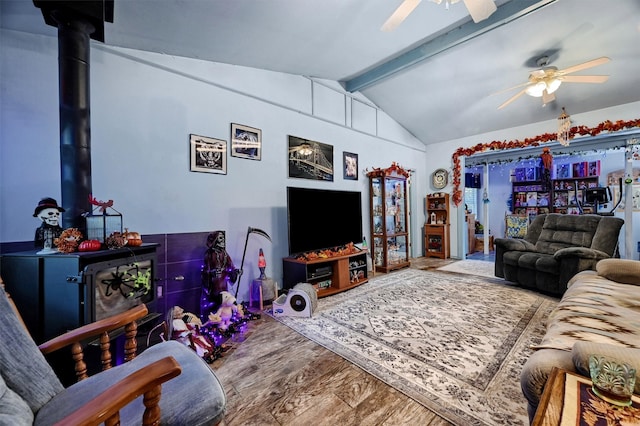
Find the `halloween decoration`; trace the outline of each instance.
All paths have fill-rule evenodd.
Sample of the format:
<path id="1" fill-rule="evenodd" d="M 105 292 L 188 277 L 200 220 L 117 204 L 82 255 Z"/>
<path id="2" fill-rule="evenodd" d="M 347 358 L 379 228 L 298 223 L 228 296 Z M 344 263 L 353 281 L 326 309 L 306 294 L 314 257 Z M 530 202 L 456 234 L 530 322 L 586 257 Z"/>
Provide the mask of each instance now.
<path id="1" fill-rule="evenodd" d="M 78 251 L 83 252 L 97 251 L 101 249 L 102 244 L 97 240 L 85 240 L 80 243 L 78 247 Z"/>
<path id="2" fill-rule="evenodd" d="M 270 241 L 272 241 L 270 236 L 264 231 L 258 228 L 248 227 L 246 236 L 245 240 L 245 244 L 243 254 L 240 270 L 239 269 L 238 281 L 235 293 L 235 297 L 237 300 L 241 277 L 243 273 L 243 268 L 249 236 L 252 232 L 262 236 L 266 238 Z M 265 266 L 266 268 L 266 261 Z"/>
<path id="3" fill-rule="evenodd" d="M 201 318 L 203 319 L 211 312 L 215 312 L 220 305 L 221 301 L 219 296 L 221 292 L 228 290 L 228 284 L 234 282 L 238 276 L 238 269 L 235 267 L 231 258 L 226 251 L 226 243 L 224 231 L 219 230 L 209 234 L 206 241 L 207 248 L 204 258 L 204 263 L 201 272 L 202 286 L 201 309 Z"/>
<path id="4" fill-rule="evenodd" d="M 522 140 L 500 141 L 495 140 L 487 143 L 479 143 L 472 147 L 467 148 L 459 147 L 452 156 L 453 168 L 453 194 L 452 199 L 455 206 L 460 206 L 463 200 L 463 192 L 460 187 L 461 183 L 461 162 L 460 157 L 467 157 L 481 152 L 499 150 L 524 148 L 530 146 L 538 146 L 545 143 L 557 140 L 557 133 L 545 133 L 535 137 Z M 640 118 L 627 121 L 619 120 L 614 122 L 607 120 L 592 128 L 585 126 L 572 126 L 567 135 L 571 139 L 577 135 L 586 135 L 595 136 L 603 132 L 614 132 L 630 128 L 635 128 L 640 127 Z"/>
<path id="5" fill-rule="evenodd" d="M 234 315 L 238 314 L 238 308 L 235 297 L 231 293 L 224 291 L 220 293 L 221 299 L 221 304 L 216 313 L 215 312 L 215 317 L 219 318 L 218 327 L 222 330 L 227 330 L 232 323 Z"/>
<path id="6" fill-rule="evenodd" d="M 127 240 L 123 234 L 117 231 L 115 231 L 106 238 L 105 243 L 109 249 L 116 249 L 124 247 L 127 243 Z"/>
<path id="7" fill-rule="evenodd" d="M 41 249 L 38 254 L 56 253 L 57 251 L 54 247 L 54 240 L 60 236 L 64 229 L 59 225 L 61 212 L 65 212 L 64 208 L 58 206 L 57 201 L 49 197 L 41 199 L 34 211 L 33 217 L 38 217 L 43 223 L 36 229 L 34 241 L 35 247 Z"/>
<path id="8" fill-rule="evenodd" d="M 126 240 L 126 244 L 129 246 L 138 246 L 142 245 L 142 240 L 140 234 L 137 232 L 130 231 L 126 227 L 123 235 Z"/>
<path id="9" fill-rule="evenodd" d="M 184 309 L 179 306 L 174 306 L 168 313 L 167 323 L 170 327 L 166 334 L 169 339 L 178 341 L 191 348 L 208 363 L 212 362 L 218 357 L 219 347 L 217 348 L 204 336 L 200 332 L 202 323 L 195 314 L 184 312 Z"/>
<path id="10" fill-rule="evenodd" d="M 55 244 L 59 252 L 66 253 L 70 253 L 75 252 L 79 244 L 83 237 L 83 234 L 76 228 L 70 228 L 64 230 L 59 237 L 54 240 L 54 244 Z"/>
<path id="11" fill-rule="evenodd" d="M 553 158 L 549 147 L 544 147 L 541 155 L 540 155 L 543 165 L 542 176 L 543 180 L 548 187 L 552 186 L 551 185 L 551 171 L 553 164 Z"/>
<path id="12" fill-rule="evenodd" d="M 86 221 L 88 239 L 95 239 L 105 243 L 108 236 L 115 232 L 123 233 L 122 222 L 122 214 L 113 208 L 113 200 L 104 201 L 98 200 L 89 193 L 89 203 L 93 206 L 93 210 L 83 215 Z"/>

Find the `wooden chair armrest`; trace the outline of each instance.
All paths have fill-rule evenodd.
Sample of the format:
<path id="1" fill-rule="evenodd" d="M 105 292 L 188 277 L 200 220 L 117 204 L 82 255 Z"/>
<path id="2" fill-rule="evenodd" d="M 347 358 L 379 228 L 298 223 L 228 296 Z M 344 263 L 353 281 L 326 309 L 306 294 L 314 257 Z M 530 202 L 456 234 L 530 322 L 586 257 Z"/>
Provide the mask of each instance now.
<path id="1" fill-rule="evenodd" d="M 65 333 L 39 345 L 39 348 L 43 354 L 48 354 L 76 342 L 92 337 L 98 336 L 106 332 L 111 331 L 124 326 L 144 317 L 148 312 L 146 305 L 141 304 L 137 306 L 119 314 L 91 323 Z"/>
<path id="2" fill-rule="evenodd" d="M 135 399 L 144 394 L 144 403 L 146 407 L 144 418 L 140 420 L 143 425 L 159 422 L 160 412 L 158 404 L 160 400 L 161 392 L 160 386 L 165 382 L 181 374 L 181 368 L 174 357 L 168 356 L 142 368 L 103 391 L 95 398 L 73 413 L 55 423 L 56 426 L 71 425 L 97 425 L 104 423 L 110 424 L 114 416 L 118 419 L 120 410 Z"/>

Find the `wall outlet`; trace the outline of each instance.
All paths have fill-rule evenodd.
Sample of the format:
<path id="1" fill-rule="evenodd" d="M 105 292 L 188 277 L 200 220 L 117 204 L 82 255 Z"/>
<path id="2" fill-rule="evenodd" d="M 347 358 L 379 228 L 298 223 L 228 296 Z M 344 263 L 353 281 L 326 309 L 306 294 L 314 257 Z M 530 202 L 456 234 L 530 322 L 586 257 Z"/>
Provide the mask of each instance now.
<path id="1" fill-rule="evenodd" d="M 157 298 L 162 298 L 163 294 L 163 288 L 160 284 L 156 289 L 157 294 Z"/>

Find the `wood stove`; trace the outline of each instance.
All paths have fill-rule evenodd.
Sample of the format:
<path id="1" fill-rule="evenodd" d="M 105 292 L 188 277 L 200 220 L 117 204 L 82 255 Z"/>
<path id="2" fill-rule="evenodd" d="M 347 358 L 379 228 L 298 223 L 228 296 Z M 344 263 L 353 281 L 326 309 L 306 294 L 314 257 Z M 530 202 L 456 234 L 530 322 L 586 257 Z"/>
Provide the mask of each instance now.
<path id="1" fill-rule="evenodd" d="M 30 332 L 37 343 L 41 343 L 67 331 L 126 310 L 141 303 L 148 305 L 150 314 L 148 319 L 157 317 L 156 308 L 158 296 L 156 275 L 157 261 L 156 248 L 160 245 L 155 243 L 134 247 L 125 247 L 120 249 L 68 254 L 39 255 L 34 251 L 2 254 L 0 272 L 5 283 L 7 291 L 11 294 Z"/>

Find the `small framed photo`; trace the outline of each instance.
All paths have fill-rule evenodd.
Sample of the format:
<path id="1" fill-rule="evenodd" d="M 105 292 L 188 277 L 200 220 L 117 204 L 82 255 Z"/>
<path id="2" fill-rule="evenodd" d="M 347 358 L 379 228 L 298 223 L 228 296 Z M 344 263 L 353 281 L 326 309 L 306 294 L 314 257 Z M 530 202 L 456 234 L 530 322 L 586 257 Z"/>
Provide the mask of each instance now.
<path id="1" fill-rule="evenodd" d="M 347 152 L 343 152 L 343 178 L 346 180 L 358 180 L 358 154 Z"/>
<path id="2" fill-rule="evenodd" d="M 231 125 L 231 156 L 241 158 L 256 160 L 261 160 L 262 131 L 259 129 L 233 123 Z"/>
<path id="3" fill-rule="evenodd" d="M 193 134 L 190 134 L 190 170 L 194 172 L 199 172 L 219 174 L 227 174 L 227 141 Z"/>

